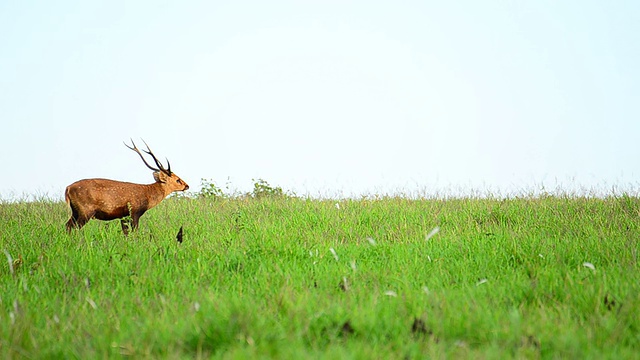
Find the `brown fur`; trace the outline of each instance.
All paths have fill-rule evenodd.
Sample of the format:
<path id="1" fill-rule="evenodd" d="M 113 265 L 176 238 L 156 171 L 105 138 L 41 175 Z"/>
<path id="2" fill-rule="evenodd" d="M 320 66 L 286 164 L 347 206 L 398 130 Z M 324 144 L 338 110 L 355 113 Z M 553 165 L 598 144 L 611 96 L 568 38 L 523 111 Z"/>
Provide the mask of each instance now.
<path id="1" fill-rule="evenodd" d="M 130 216 L 132 230 L 137 229 L 139 219 L 145 212 L 158 204 L 167 196 L 173 192 L 186 190 L 190 187 L 175 174 L 164 170 L 154 172 L 155 184 L 138 184 L 105 179 L 86 179 L 78 181 L 68 186 L 65 191 L 65 199 L 72 212 L 71 217 L 65 225 L 69 232 L 74 228 L 81 229 L 90 219 L 109 220 L 120 219 L 123 232 L 128 235 L 128 220 L 121 219 Z"/>

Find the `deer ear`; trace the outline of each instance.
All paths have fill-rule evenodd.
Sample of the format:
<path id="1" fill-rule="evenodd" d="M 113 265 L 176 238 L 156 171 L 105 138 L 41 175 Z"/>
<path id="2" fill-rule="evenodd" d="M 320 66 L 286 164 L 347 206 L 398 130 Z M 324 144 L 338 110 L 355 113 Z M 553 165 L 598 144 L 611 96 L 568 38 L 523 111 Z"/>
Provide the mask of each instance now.
<path id="1" fill-rule="evenodd" d="M 153 176 L 156 182 L 158 182 L 165 183 L 167 180 L 167 176 L 165 173 L 156 171 L 156 172 L 153 173 Z"/>

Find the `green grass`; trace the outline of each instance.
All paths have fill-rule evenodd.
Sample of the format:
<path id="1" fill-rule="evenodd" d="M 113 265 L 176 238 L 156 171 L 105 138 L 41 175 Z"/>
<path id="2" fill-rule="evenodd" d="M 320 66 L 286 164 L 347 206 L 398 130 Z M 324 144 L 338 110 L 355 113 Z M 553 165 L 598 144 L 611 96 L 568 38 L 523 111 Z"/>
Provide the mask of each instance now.
<path id="1" fill-rule="evenodd" d="M 63 202 L 0 203 L 0 249 L 13 257 L 13 273 L 3 253 L 0 257 L 0 358 L 212 358 L 462 358 L 635 358 L 640 351 L 640 268 L 638 264 L 640 199 L 627 196 L 596 198 L 549 196 L 540 198 L 417 200 L 391 198 L 332 201 L 279 197 L 220 199 L 168 199 L 142 217 L 139 231 L 125 238 L 117 221 L 107 223 L 94 220 L 81 230 L 67 236 L 63 226 L 69 215 Z M 175 237 L 180 226 L 184 226 L 184 242 L 179 244 Z M 426 241 L 425 237 L 436 226 L 441 231 Z"/>

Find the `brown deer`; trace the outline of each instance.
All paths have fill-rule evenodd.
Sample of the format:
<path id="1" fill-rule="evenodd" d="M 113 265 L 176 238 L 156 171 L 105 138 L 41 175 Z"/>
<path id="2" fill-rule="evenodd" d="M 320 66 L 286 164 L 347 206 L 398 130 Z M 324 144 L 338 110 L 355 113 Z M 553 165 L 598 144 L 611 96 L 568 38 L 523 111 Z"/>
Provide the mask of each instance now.
<path id="1" fill-rule="evenodd" d="M 153 175 L 155 180 L 154 184 L 138 184 L 105 179 L 86 179 L 78 181 L 68 186 L 65 191 L 65 202 L 70 206 L 72 214 L 66 225 L 68 233 L 74 228 L 80 229 L 91 219 L 107 220 L 120 219 L 123 232 L 127 236 L 129 231 L 128 226 L 130 221 L 132 230 L 137 229 L 139 219 L 145 212 L 158 204 L 171 193 L 177 191 L 184 191 L 189 188 L 188 184 L 171 171 L 168 159 L 166 168 L 160 163 L 144 140 L 147 148 L 144 152 L 152 157 L 157 167 L 157 169 L 149 165 L 135 143 L 131 140 L 133 147 L 126 146 L 137 153 L 148 168 L 154 171 Z M 124 218 L 130 216 L 130 220 Z"/>

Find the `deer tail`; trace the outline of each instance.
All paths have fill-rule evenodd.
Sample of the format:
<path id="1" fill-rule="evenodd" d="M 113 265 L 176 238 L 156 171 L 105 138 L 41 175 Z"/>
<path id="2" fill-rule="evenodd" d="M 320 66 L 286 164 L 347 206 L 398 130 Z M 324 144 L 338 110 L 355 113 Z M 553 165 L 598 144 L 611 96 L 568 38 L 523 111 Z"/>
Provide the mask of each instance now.
<path id="1" fill-rule="evenodd" d="M 66 187 L 65 192 L 65 200 L 66 204 L 70 207 L 71 206 L 69 192 L 70 191 L 69 187 Z"/>

